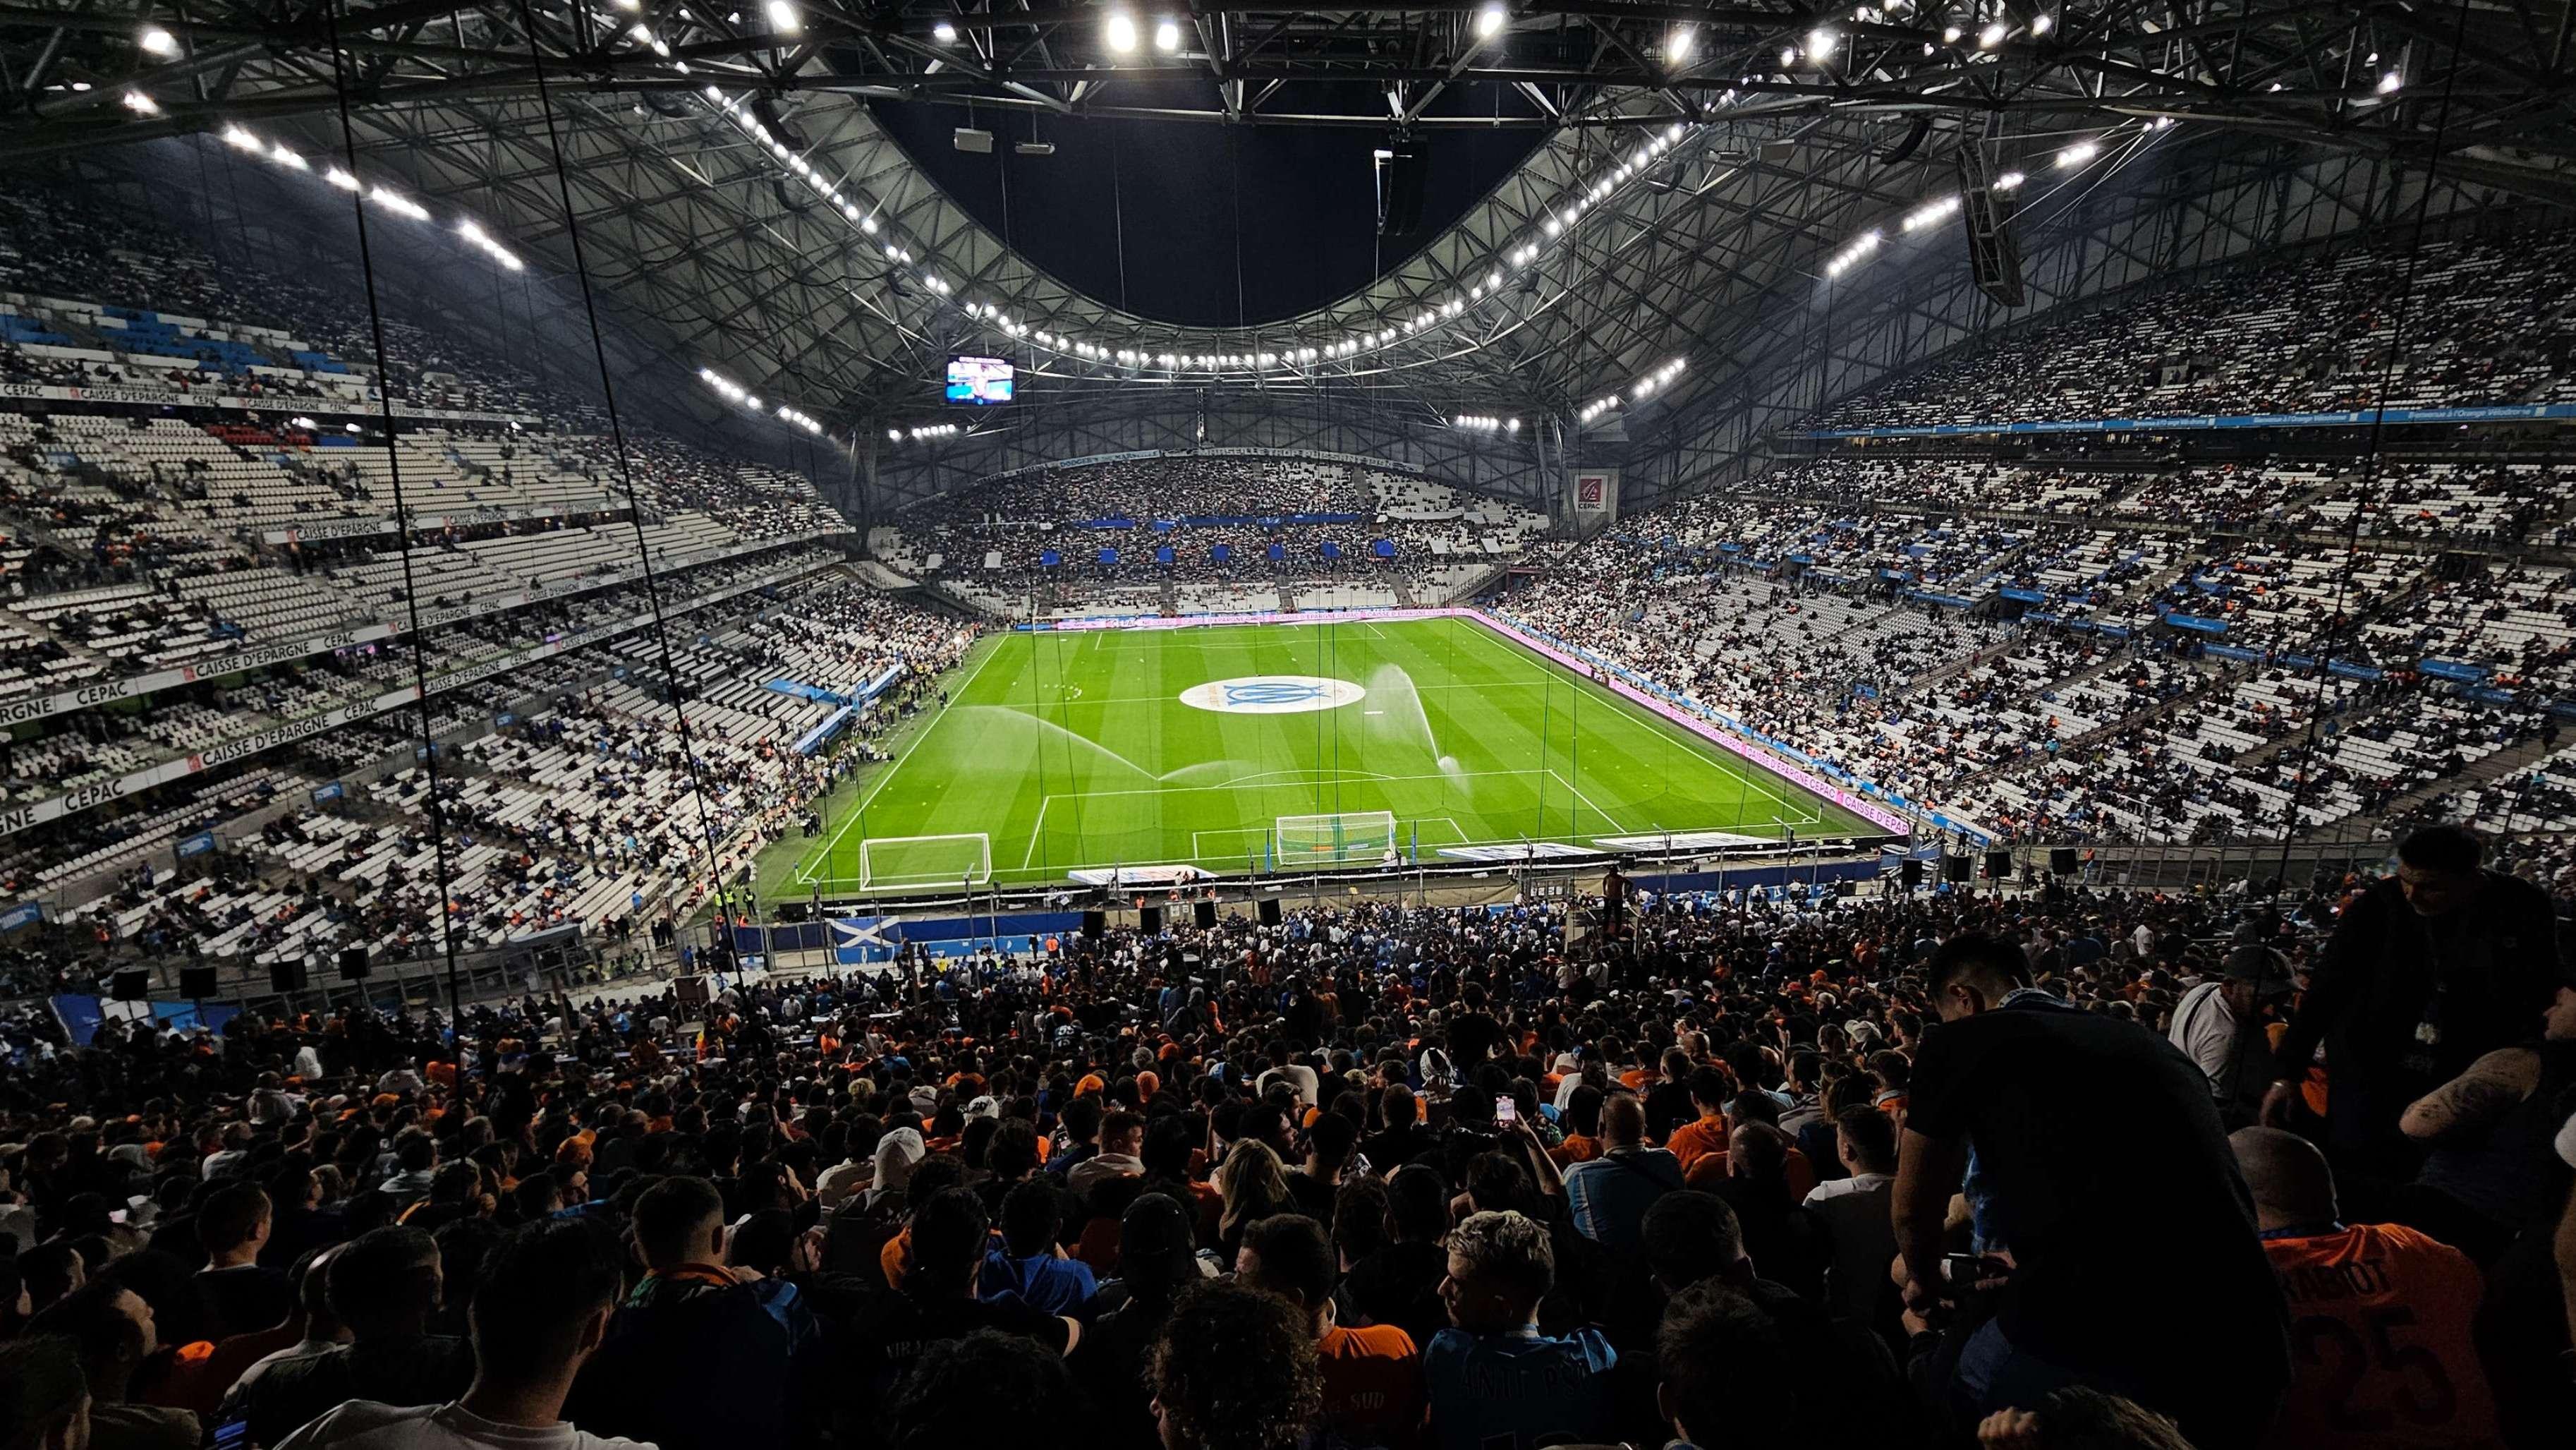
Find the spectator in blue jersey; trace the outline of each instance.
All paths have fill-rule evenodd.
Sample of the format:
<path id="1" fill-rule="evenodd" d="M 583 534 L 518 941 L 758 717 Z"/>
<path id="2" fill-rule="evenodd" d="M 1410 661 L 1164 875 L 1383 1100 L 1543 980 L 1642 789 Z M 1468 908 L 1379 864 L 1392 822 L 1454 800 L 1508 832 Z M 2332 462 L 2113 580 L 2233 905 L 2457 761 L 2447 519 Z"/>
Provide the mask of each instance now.
<path id="1" fill-rule="evenodd" d="M 987 1251 L 978 1277 L 977 1298 L 989 1301 L 1010 1294 L 1043 1313 L 1070 1316 L 1079 1313 L 1097 1288 L 1092 1270 L 1083 1261 L 1066 1256 L 1057 1243 L 1063 1219 L 1061 1190 L 1050 1182 L 1032 1180 L 1014 1185 L 1003 1201 L 1001 1217 L 1002 1240 Z"/>
<path id="2" fill-rule="evenodd" d="M 1672 1152 L 1646 1144 L 1646 1111 L 1636 1096 L 1620 1092 L 1604 1100 L 1600 1117 L 1602 1152 L 1599 1157 L 1572 1165 L 1563 1175 L 1563 1187 L 1573 1222 L 1578 1231 L 1618 1256 L 1636 1253 L 1641 1244 L 1641 1227 L 1648 1209 L 1663 1195 L 1684 1187 L 1683 1167 Z"/>
<path id="3" fill-rule="evenodd" d="M 1617 1355 L 1599 1331 L 1586 1327 L 1560 1339 L 1543 1336 L 1536 1325 L 1538 1307 L 1554 1283 L 1553 1251 L 1546 1226 L 1515 1211 L 1486 1211 L 1467 1216 L 1448 1236 L 1448 1271 L 1440 1291 L 1454 1326 L 1435 1335 L 1425 1355 L 1433 1444 L 1439 1450 L 1536 1450 L 1540 1445 L 1607 1440 L 1613 1427 L 1611 1372 Z"/>

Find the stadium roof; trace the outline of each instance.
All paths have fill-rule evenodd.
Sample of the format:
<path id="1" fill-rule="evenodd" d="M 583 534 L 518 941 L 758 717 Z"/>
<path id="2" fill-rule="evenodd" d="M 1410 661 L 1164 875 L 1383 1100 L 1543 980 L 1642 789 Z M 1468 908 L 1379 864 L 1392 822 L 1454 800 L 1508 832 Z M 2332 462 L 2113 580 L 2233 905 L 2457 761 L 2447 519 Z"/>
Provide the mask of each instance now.
<path id="1" fill-rule="evenodd" d="M 80 7 L 0 4 L 0 56 L 10 93 L 0 158 L 18 162 L 187 132 L 228 139 L 246 161 L 299 150 L 483 232 L 487 249 L 562 274 L 580 264 L 611 313 L 739 388 L 843 432 L 885 427 L 932 405 L 939 361 L 952 350 L 1009 351 L 1055 402 L 1113 390 L 1270 391 L 1429 420 L 1466 414 L 1574 420 L 1663 391 L 1678 399 L 1758 356 L 1762 307 L 1812 292 L 1873 235 L 1945 221 L 1959 151 L 1977 147 L 1990 176 L 2022 176 L 2026 209 L 2192 146 L 2350 152 L 2419 167 L 2437 155 L 2451 180 L 2558 202 L 2572 195 L 2568 6 L 2278 3 L 1881 4 L 1413 3 L 1298 10 L 1234 0 L 966 8 L 796 0 L 656 0 L 470 5 L 428 0 L 285 13 L 253 0 L 196 0 L 186 8 L 108 0 Z M 1407 131 L 1439 167 L 1444 132 L 1523 128 L 1536 143 L 1496 187 L 1376 283 L 1296 316 L 1250 328 L 1173 327 L 1082 294 L 1012 250 L 928 178 L 871 107 L 955 107 L 955 124 L 1052 131 L 1136 122 Z"/>

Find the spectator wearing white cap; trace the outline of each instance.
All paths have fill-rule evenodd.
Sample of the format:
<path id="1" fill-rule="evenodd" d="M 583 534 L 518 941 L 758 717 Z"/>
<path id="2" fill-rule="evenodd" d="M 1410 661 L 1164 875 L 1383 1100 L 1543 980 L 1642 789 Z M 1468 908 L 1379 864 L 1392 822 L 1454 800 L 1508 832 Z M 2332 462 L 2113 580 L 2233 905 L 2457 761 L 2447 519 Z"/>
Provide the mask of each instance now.
<path id="1" fill-rule="evenodd" d="M 918 1130 L 907 1126 L 887 1131 L 876 1146 L 873 1174 L 866 1201 L 871 1209 L 889 1196 L 900 1196 L 908 1185 L 913 1168 L 926 1156 L 926 1146 Z"/>

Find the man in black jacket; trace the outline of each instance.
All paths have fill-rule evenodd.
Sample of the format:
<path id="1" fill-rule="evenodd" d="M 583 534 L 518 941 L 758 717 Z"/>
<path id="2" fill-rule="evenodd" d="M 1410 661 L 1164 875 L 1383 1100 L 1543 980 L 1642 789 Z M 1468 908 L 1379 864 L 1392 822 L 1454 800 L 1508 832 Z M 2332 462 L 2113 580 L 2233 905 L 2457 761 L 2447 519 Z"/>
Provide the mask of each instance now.
<path id="1" fill-rule="evenodd" d="M 611 1319 L 605 1341 L 582 1367 L 563 1413 L 585 1431 L 651 1442 L 666 1450 L 716 1450 L 720 1447 L 785 1444 L 789 1437 L 790 1357 L 786 1326 L 765 1310 L 748 1281 L 758 1274 L 724 1267 L 723 1201 L 713 1184 L 702 1178 L 674 1177 L 656 1184 L 637 1199 L 633 1217 L 633 1244 L 649 1271 Z"/>
<path id="2" fill-rule="evenodd" d="M 2321 1041 L 2327 1051 L 2329 1144 L 2350 1174 L 2400 1181 L 2411 1176 L 2415 1155 L 2397 1127 L 2406 1105 L 2465 1070 L 2481 1054 L 2528 1039 L 2556 990 L 2557 956 L 2554 915 L 2547 894 L 2530 882 L 2482 867 L 2483 842 L 2465 827 L 2446 825 L 2420 829 L 2399 844 L 2397 874 L 2364 890 L 2343 913 L 2275 1056 L 2275 1079 L 2262 1100 L 2262 1122 L 2285 1126 L 2301 1080 Z"/>

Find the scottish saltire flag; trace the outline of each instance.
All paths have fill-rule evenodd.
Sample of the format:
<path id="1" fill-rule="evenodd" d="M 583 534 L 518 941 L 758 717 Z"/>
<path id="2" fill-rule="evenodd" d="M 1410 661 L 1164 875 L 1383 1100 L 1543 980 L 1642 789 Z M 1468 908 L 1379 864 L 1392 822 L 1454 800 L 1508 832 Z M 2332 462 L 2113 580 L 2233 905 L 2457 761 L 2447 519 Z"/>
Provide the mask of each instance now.
<path id="1" fill-rule="evenodd" d="M 903 940 L 900 919 L 888 916 L 832 919 L 829 923 L 836 962 L 845 965 L 856 965 L 888 960 L 894 957 Z"/>

